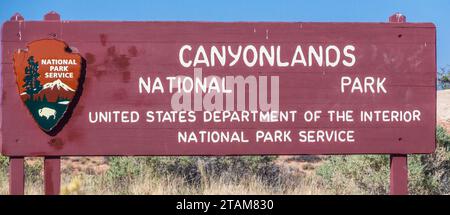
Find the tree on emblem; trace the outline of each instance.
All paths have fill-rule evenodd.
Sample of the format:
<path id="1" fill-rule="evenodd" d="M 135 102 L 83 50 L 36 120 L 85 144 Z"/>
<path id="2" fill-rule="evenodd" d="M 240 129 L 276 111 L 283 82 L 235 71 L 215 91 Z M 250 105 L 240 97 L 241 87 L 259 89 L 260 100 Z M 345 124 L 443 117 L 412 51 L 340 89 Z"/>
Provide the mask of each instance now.
<path id="1" fill-rule="evenodd" d="M 25 88 L 26 93 L 30 96 L 30 99 L 34 100 L 34 95 L 38 93 L 42 90 L 43 87 L 38 79 L 40 75 L 38 72 L 39 67 L 38 63 L 34 61 L 34 57 L 30 56 L 28 59 L 28 65 L 25 69 L 25 76 L 23 80 L 26 83 L 21 87 Z"/>

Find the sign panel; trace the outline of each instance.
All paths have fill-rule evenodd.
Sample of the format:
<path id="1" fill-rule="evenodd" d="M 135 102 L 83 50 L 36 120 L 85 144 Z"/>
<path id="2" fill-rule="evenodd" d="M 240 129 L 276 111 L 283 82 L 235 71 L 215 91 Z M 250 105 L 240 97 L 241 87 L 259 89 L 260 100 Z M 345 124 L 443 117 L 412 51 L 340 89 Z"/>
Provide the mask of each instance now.
<path id="1" fill-rule="evenodd" d="M 1 112 L 2 154 L 13 156 L 84 155 L 234 155 L 257 154 L 344 154 L 379 153 L 394 154 L 431 153 L 435 148 L 436 82 L 436 53 L 435 26 L 430 23 L 223 23 L 191 22 L 97 22 L 45 21 L 39 22 L 11 21 L 4 23 L 2 31 L 2 85 Z M 26 104 L 30 97 L 40 106 Z M 46 93 L 50 85 L 59 92 Z M 44 56 L 54 44 L 56 51 Z"/>

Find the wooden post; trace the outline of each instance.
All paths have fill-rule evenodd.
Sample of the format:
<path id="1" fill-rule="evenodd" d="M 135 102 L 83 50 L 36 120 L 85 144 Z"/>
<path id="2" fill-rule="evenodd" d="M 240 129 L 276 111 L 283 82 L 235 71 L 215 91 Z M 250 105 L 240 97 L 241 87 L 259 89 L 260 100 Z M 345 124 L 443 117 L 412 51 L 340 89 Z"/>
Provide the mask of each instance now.
<path id="1" fill-rule="evenodd" d="M 44 20 L 47 21 L 60 21 L 60 19 L 61 19 L 59 14 L 58 13 L 54 11 L 52 11 L 48 12 L 48 13 L 44 15 Z"/>
<path id="2" fill-rule="evenodd" d="M 24 157 L 10 157 L 9 160 L 9 191 L 11 195 L 24 195 L 25 178 L 24 169 Z M 15 13 L 10 19 L 10 21 L 24 21 L 24 17 L 19 13 Z"/>
<path id="3" fill-rule="evenodd" d="M 407 155 L 403 154 L 391 154 L 390 157 L 390 195 L 408 195 L 408 174 Z M 400 13 L 396 13 L 389 17 L 389 22 L 394 23 L 406 23 L 406 17 Z"/>
<path id="4" fill-rule="evenodd" d="M 25 179 L 24 170 L 24 157 L 10 157 L 9 162 L 9 178 L 10 178 L 9 182 L 10 194 L 13 195 L 23 195 L 24 193 L 24 181 L 25 183 L 24 177 Z"/>
<path id="5" fill-rule="evenodd" d="M 408 193 L 408 172 L 407 159 L 407 155 L 391 155 L 390 158 L 390 194 L 393 195 L 407 195 Z"/>
<path id="6" fill-rule="evenodd" d="M 61 161 L 59 156 L 54 156 L 56 157 L 45 157 L 44 160 L 44 172 L 45 194 L 47 195 L 59 195 L 60 193 L 61 170 Z"/>

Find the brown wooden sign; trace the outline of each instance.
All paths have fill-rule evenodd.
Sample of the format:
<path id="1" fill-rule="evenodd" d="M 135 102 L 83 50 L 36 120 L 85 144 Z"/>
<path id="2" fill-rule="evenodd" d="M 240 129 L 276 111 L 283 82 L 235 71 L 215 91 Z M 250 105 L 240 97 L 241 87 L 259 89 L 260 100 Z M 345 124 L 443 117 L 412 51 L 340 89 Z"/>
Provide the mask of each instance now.
<path id="1" fill-rule="evenodd" d="M 233 155 L 256 154 L 342 154 L 383 153 L 392 154 L 431 153 L 435 148 L 436 96 L 436 34 L 434 25 L 428 23 L 243 23 L 175 22 L 138 22 L 8 21 L 2 27 L 1 114 L 1 153 L 10 156 L 118 155 Z M 44 98 L 58 105 L 77 104 L 67 108 L 68 114 L 63 117 L 55 106 L 40 106 L 35 114 L 30 114 L 23 102 L 24 77 L 16 77 L 15 73 L 24 74 L 33 65 L 38 65 L 36 82 L 55 85 L 55 89 L 68 91 L 49 95 Z M 50 46 L 35 45 L 42 40 L 59 45 L 55 55 L 34 58 L 32 63 L 28 62 L 30 53 L 47 52 Z M 60 128 L 50 133 L 33 121 L 45 121 L 62 117 Z M 29 52 L 20 62 L 12 59 L 20 50 Z M 43 100 L 39 95 L 44 88 L 30 88 L 33 96 Z M 79 92 L 79 99 L 73 102 L 75 91 Z"/>

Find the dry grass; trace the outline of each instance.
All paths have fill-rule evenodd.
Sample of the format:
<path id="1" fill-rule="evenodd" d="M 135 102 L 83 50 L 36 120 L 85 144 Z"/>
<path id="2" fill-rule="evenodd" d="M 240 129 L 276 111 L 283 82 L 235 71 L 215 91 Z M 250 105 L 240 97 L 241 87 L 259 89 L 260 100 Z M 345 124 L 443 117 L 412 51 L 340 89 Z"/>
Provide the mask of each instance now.
<path id="1" fill-rule="evenodd" d="M 275 186 L 270 186 L 256 176 L 250 176 L 244 177 L 237 181 L 230 181 L 228 176 L 218 177 L 214 177 L 202 176 L 201 183 L 197 185 L 188 184 L 185 179 L 179 176 L 169 175 L 162 176 L 155 174 L 150 171 L 146 171 L 128 180 L 121 183 L 114 183 L 108 178 L 106 174 L 87 174 L 82 172 L 72 173 L 63 170 L 62 179 L 62 194 L 79 194 L 83 195 L 98 194 L 108 195 L 125 194 L 138 195 L 167 194 L 171 195 L 186 194 L 202 194 L 206 195 L 221 194 L 231 194 L 244 195 L 255 194 L 257 195 L 270 194 L 330 194 L 330 192 L 324 189 L 320 179 L 313 174 L 306 176 L 291 178 L 294 179 Z M 37 177 L 33 177 L 27 176 L 26 181 L 25 194 L 43 194 L 43 181 Z M 0 174 L 0 194 L 8 194 L 9 183 L 7 174 L 4 172 Z"/>
<path id="2" fill-rule="evenodd" d="M 43 193 L 43 188 L 44 186 L 43 181 L 40 181 L 26 180 L 25 189 L 25 194 L 30 195 L 44 194 Z M 4 173 L 0 173 L 0 195 L 5 195 L 9 194 L 9 181 L 8 174 Z"/>
<path id="3" fill-rule="evenodd" d="M 63 182 L 63 190 L 67 189 L 75 181 L 80 180 L 80 189 L 73 192 L 64 193 L 68 194 L 113 194 L 152 195 L 156 194 L 167 195 L 192 194 L 212 195 L 216 194 L 223 195 L 229 194 L 242 195 L 248 195 L 253 194 L 257 195 L 272 194 L 329 194 L 329 192 L 321 187 L 322 186 L 315 176 L 308 176 L 298 182 L 294 181 L 277 186 L 268 186 L 260 179 L 252 176 L 243 178 L 236 182 L 229 181 L 227 176 L 216 178 L 205 177 L 200 185 L 188 185 L 183 177 L 167 175 L 163 176 L 156 176 L 150 172 L 147 172 L 139 175 L 127 183 L 123 183 L 116 186 L 108 182 L 108 179 L 102 176 L 94 175 L 65 176 Z"/>
<path id="4" fill-rule="evenodd" d="M 301 194 L 309 195 L 322 194 L 386 194 L 388 187 L 388 164 L 382 156 L 350 156 L 342 157 L 334 156 L 327 159 L 314 170 L 305 175 L 294 171 L 280 171 L 276 174 L 276 178 L 262 178 L 254 174 L 243 174 L 237 173 L 233 170 L 224 170 L 223 174 L 211 176 L 207 174 L 201 162 L 199 164 L 200 176 L 196 184 L 180 175 L 167 173 L 156 172 L 147 166 L 133 162 L 125 163 L 124 168 L 132 168 L 130 172 L 117 171 L 126 177 L 116 178 L 104 172 L 100 173 L 93 171 L 73 171 L 70 166 L 63 166 L 62 173 L 62 194 L 103 194 L 110 195 L 125 194 L 138 195 L 167 194 L 171 195 L 188 194 L 201 195 L 226 194 L 245 195 L 254 194 L 258 195 L 271 194 L 290 194 L 294 195 Z M 450 155 L 443 147 L 439 147 L 434 155 L 421 157 L 415 156 L 410 156 L 410 190 L 412 194 L 449 194 L 448 186 L 445 186 L 448 180 L 448 168 L 442 165 L 448 163 Z M 42 167 L 42 161 L 38 160 L 26 164 L 26 194 L 43 194 Z M 0 168 L 0 194 L 9 194 L 8 174 L 5 168 Z M 138 168 L 139 172 L 133 169 Z"/>
<path id="5" fill-rule="evenodd" d="M 7 175 L 3 173 L 0 173 L 0 195 L 5 195 L 9 193 L 9 184 Z"/>

